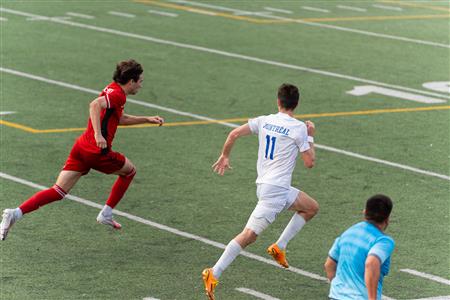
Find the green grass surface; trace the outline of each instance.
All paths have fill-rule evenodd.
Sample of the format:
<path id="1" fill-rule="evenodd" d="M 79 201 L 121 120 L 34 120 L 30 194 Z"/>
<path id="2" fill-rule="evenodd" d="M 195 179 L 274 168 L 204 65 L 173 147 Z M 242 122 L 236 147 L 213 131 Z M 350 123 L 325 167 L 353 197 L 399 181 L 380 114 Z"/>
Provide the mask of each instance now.
<path id="1" fill-rule="evenodd" d="M 276 111 L 276 89 L 283 81 L 300 85 L 303 97 L 297 113 L 322 113 L 433 106 L 392 97 L 374 94 L 358 97 L 347 94 L 354 87 L 365 83 L 174 46 L 41 20 L 32 21 L 23 16 L 2 12 L 1 31 L 1 66 L 23 72 L 100 91 L 109 82 L 116 62 L 131 56 L 141 62 L 145 69 L 144 87 L 134 99 L 218 119 L 251 117 Z M 122 217 L 116 217 L 125 227 L 117 233 L 95 223 L 98 210 L 67 199 L 30 214 L 14 226 L 8 239 L 0 244 L 0 299 L 142 299 L 146 297 L 161 299 L 204 299 L 200 271 L 218 260 L 221 249 Z M 62 16 L 68 11 L 96 16 L 91 20 L 72 17 L 69 21 L 320 70 L 420 90 L 425 82 L 450 80 L 448 48 L 421 44 L 299 24 L 262 24 L 125 1 L 2 1 L 2 7 L 39 15 Z M 307 171 L 299 163 L 293 177 L 293 184 L 319 200 L 321 211 L 289 245 L 288 257 L 292 266 L 324 276 L 322 266 L 334 238 L 359 219 L 366 198 L 381 191 L 393 198 L 395 204 L 388 233 L 397 241 L 390 274 L 385 280 L 384 294 L 395 299 L 413 299 L 450 295 L 450 286 L 400 272 L 407 268 L 450 279 L 450 211 L 450 181 L 324 150 L 317 149 L 317 167 Z M 217 124 L 156 128 L 119 129 L 114 144 L 115 150 L 125 153 L 137 166 L 137 176 L 118 209 L 125 212 L 224 244 L 241 231 L 256 202 L 255 189 L 257 145 L 256 136 L 237 141 L 232 156 L 233 170 L 223 177 L 215 176 L 209 167 L 217 158 L 230 127 Z M 313 118 L 317 128 L 316 143 L 450 176 L 450 110 Z M 85 127 L 88 115 L 88 104 L 96 95 L 1 72 L 1 111 L 17 111 L 13 114 L 2 116 L 2 120 L 40 129 Z M 0 125 L 0 171 L 45 186 L 52 185 L 79 132 L 36 134 Z M 235 290 L 238 286 L 253 289 L 280 299 L 326 299 L 329 286 L 325 283 L 240 256 L 222 276 L 217 291 L 217 299 L 256 299 Z M 375 1 L 352 2 L 344 1 L 212 1 L 208 4 L 250 11 L 263 11 L 265 6 L 292 10 L 291 18 L 426 15 L 446 13 L 425 7 L 403 7 L 402 12 L 384 11 L 372 7 Z M 337 26 L 445 44 L 449 42 L 448 19 L 418 19 L 414 20 L 353 21 L 325 22 Z M 70 193 L 102 205 L 115 179 L 92 171 Z M 0 183 L 0 208 L 15 207 L 34 193 L 35 189 L 1 178 Z M 265 248 L 277 239 L 290 217 L 290 213 L 283 213 L 247 251 L 266 257 Z M 128 103 L 125 112 L 138 115 L 163 115 L 168 123 L 195 120 L 189 117 Z M 338 10 L 335 5 L 350 5 L 366 8 L 367 13 Z M 148 8 L 180 14 L 175 18 L 148 14 Z M 328 15 L 302 10 L 301 5 L 330 9 Z M 136 14 L 130 19 L 108 15 L 108 10 Z M 427 6 L 448 8 L 448 2 L 425 2 Z"/>

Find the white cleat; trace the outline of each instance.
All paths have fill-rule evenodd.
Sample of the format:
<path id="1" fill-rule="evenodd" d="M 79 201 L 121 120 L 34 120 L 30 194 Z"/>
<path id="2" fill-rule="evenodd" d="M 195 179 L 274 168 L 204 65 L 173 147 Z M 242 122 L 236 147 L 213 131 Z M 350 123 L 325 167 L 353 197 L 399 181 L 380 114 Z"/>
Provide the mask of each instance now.
<path id="1" fill-rule="evenodd" d="M 2 221 L 0 225 L 0 238 L 1 240 L 5 240 L 9 231 L 11 227 L 16 221 L 17 219 L 14 212 L 14 209 L 6 209 L 3 211 L 2 220 Z"/>
<path id="2" fill-rule="evenodd" d="M 108 216 L 105 216 L 101 211 L 97 217 L 97 222 L 101 224 L 107 225 L 112 227 L 115 229 L 121 229 L 121 224 L 115 221 L 112 217 L 112 215 Z"/>

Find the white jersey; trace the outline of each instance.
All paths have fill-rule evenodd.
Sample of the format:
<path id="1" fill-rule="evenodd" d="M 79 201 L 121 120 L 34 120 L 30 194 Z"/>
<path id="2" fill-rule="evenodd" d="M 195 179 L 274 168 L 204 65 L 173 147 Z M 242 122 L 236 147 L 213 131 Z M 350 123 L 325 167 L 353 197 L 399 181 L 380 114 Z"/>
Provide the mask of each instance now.
<path id="1" fill-rule="evenodd" d="M 307 140 L 307 129 L 306 124 L 284 113 L 279 113 L 266 116 L 262 116 L 249 120 L 248 123 L 252 133 L 258 134 L 259 144 L 257 167 L 258 177 L 256 181 L 257 184 L 263 183 L 288 188 L 291 186 L 292 174 L 296 164 L 296 159 L 299 152 L 303 152 L 309 150 L 310 146 Z"/>

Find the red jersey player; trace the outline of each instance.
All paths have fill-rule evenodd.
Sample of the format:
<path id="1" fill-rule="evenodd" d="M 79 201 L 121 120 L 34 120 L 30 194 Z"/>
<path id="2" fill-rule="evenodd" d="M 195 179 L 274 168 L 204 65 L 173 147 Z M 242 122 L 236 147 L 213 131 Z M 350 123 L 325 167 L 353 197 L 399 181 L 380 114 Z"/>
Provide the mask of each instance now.
<path id="1" fill-rule="evenodd" d="M 124 106 L 126 102 L 126 95 L 135 95 L 142 86 L 143 78 L 143 67 L 133 59 L 117 63 L 113 77 L 114 81 L 105 88 L 98 97 L 90 103 L 89 110 L 90 117 L 86 131 L 77 139 L 62 170 L 59 175 L 55 184 L 51 188 L 38 192 L 15 209 L 5 209 L 0 227 L 0 240 L 5 240 L 11 226 L 25 214 L 29 213 L 48 203 L 63 199 L 66 195 L 82 176 L 88 173 L 91 168 L 106 174 L 114 174 L 118 176 L 105 205 L 97 217 L 97 222 L 111 226 L 116 229 L 120 229 L 121 225 L 112 219 L 112 211 L 124 195 L 136 173 L 133 163 L 122 154 L 112 150 L 112 143 L 118 125 L 132 125 L 146 123 L 150 123 L 162 125 L 164 121 L 160 116 L 134 116 L 123 113 Z"/>

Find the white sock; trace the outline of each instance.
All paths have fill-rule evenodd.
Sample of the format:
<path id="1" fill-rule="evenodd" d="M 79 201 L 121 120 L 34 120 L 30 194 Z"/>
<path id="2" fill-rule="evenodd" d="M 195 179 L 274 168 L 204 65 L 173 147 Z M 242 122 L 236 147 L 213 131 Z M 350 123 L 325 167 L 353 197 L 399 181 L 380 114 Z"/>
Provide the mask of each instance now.
<path id="1" fill-rule="evenodd" d="M 242 248 L 233 238 L 226 247 L 222 255 L 216 263 L 213 268 L 213 274 L 215 278 L 219 278 L 224 270 L 232 263 L 242 250 Z"/>
<path id="2" fill-rule="evenodd" d="M 15 210 L 14 208 L 14 216 L 16 220 L 16 221 L 22 218 L 23 214 L 20 208 L 18 206 Z"/>
<path id="3" fill-rule="evenodd" d="M 280 237 L 276 243 L 280 249 L 284 250 L 291 239 L 302 229 L 306 222 L 304 218 L 299 214 L 295 213 L 286 227 Z"/>
<path id="4" fill-rule="evenodd" d="M 114 210 L 110 207 L 111 206 L 105 205 L 102 210 L 103 211 L 101 211 L 104 216 L 111 216 L 112 214 L 112 210 Z"/>

